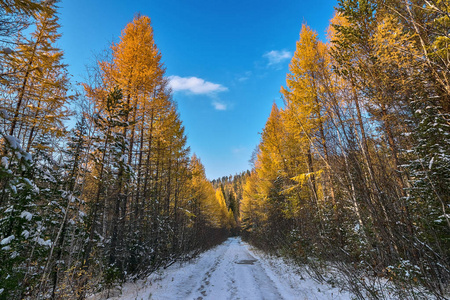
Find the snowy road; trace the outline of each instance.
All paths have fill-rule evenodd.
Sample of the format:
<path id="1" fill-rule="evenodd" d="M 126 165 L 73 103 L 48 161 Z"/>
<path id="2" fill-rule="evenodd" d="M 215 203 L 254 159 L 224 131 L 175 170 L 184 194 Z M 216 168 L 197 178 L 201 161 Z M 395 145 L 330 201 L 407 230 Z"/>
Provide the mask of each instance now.
<path id="1" fill-rule="evenodd" d="M 285 264 L 279 259 L 270 259 L 259 255 L 250 249 L 249 245 L 245 243 L 239 238 L 230 238 L 224 243 L 204 253 L 192 262 L 181 265 L 174 265 L 158 274 L 153 274 L 145 281 L 134 284 L 129 283 L 124 286 L 121 296 L 114 299 L 198 299 L 316 299 L 350 299 L 350 295 L 330 286 L 319 284 L 311 279 L 305 278 L 289 266 Z"/>
<path id="2" fill-rule="evenodd" d="M 174 282 L 173 288 L 178 299 L 201 299 L 205 298 L 212 299 L 282 299 L 281 294 L 276 284 L 272 281 L 256 258 L 250 254 L 246 246 L 244 246 L 240 239 L 230 239 L 224 244 L 218 247 L 214 253 L 214 259 L 206 258 L 201 259 L 189 277 Z"/>

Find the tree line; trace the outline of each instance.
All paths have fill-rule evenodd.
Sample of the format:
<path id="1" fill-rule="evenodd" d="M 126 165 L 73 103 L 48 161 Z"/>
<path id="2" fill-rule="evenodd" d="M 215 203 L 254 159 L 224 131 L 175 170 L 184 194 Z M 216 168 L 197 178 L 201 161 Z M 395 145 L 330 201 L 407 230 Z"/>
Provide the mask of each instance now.
<path id="1" fill-rule="evenodd" d="M 303 24 L 286 79 L 286 86 L 280 90 L 285 105 L 280 108 L 274 103 L 255 154 L 254 167 L 244 185 L 241 207 L 241 223 L 244 236 L 253 244 L 268 251 L 290 257 L 302 264 L 308 264 L 317 272 L 315 276 L 323 281 L 324 262 L 330 262 L 346 280 L 343 284 L 352 290 L 358 298 L 384 298 L 388 293 L 368 284 L 367 278 L 384 278 L 396 286 L 394 294 L 401 298 L 428 297 L 417 290 L 419 283 L 438 298 L 444 298 L 449 289 L 450 273 L 450 189 L 450 157 L 449 12 L 450 2 L 437 0 L 340 0 L 328 31 L 328 42 L 319 41 L 316 31 Z"/>
<path id="2" fill-rule="evenodd" d="M 217 197 L 212 183 L 208 181 L 201 160 L 190 153 L 183 127 L 168 85 L 160 52 L 155 44 L 150 18 L 138 14 L 123 30 L 118 42 L 112 43 L 108 52 L 90 69 L 87 82 L 82 83 L 83 92 L 73 93 L 66 66 L 62 61 L 64 53 L 56 45 L 60 36 L 57 10 L 58 1 L 2 0 L 0 4 L 0 33 L 1 37 L 0 70 L 0 144 L 1 148 L 0 181 L 0 260 L 0 299 L 82 299 L 92 293 L 110 289 L 124 280 L 141 278 L 159 268 L 181 259 L 188 259 L 223 240 L 231 229 L 229 211 L 223 198 Z M 69 121 L 75 124 L 70 130 L 65 126 Z"/>
<path id="3" fill-rule="evenodd" d="M 438 298 L 444 298 L 450 287 L 450 254 L 450 165 L 449 4 L 448 0 L 340 0 L 328 31 L 328 42 L 321 42 L 314 31 L 305 24 L 302 28 L 285 86 L 281 90 L 284 107 L 273 106 L 252 161 L 253 170 L 208 182 L 201 160 L 190 153 L 183 127 L 167 82 L 162 56 L 154 41 L 150 18 L 138 15 L 124 29 L 120 37 L 90 70 L 79 94 L 73 92 L 61 49 L 56 46 L 60 36 L 56 1 L 18 0 L 0 0 L 0 260 L 0 299 L 47 298 L 57 299 L 84 298 L 91 293 L 109 289 L 126 279 L 140 278 L 179 259 L 187 259 L 223 240 L 229 233 L 242 235 L 253 244 L 269 252 L 283 255 L 308 266 L 314 277 L 324 281 L 324 273 L 331 267 L 340 274 L 335 283 L 349 289 L 359 298 L 384 298 L 390 293 L 400 298 L 426 298 L 421 286 Z M 76 123 L 70 130 L 65 127 L 68 122 Z"/>

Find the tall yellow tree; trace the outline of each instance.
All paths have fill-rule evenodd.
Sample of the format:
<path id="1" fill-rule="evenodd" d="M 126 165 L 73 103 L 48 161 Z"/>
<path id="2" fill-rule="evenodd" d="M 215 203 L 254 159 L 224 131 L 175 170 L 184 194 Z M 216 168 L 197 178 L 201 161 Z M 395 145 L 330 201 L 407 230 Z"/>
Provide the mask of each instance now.
<path id="1" fill-rule="evenodd" d="M 286 121 L 286 126 L 300 144 L 302 154 L 306 164 L 306 169 L 299 169 L 294 180 L 301 182 L 308 182 L 311 192 L 310 198 L 316 205 L 318 210 L 320 210 L 321 188 L 317 179 L 323 167 L 324 156 L 323 151 L 327 152 L 320 98 L 322 91 L 320 85 L 321 68 L 326 67 L 324 63 L 324 52 L 326 48 L 323 44 L 318 41 L 317 34 L 306 25 L 304 24 L 301 29 L 300 36 L 295 52 L 290 65 L 290 72 L 287 76 L 287 87 L 281 89 L 286 105 L 283 116 Z M 318 156 L 318 167 L 314 155 Z M 321 142 L 318 146 L 317 141 Z"/>
<path id="2" fill-rule="evenodd" d="M 173 237 L 166 234 L 170 230 L 158 225 L 162 214 L 167 218 L 172 217 L 177 218 L 178 214 L 179 176 L 185 177 L 187 155 L 186 141 L 183 128 L 164 78 L 164 69 L 159 51 L 154 41 L 150 18 L 138 15 L 123 30 L 119 42 L 111 44 L 111 59 L 98 62 L 99 80 L 91 84 L 83 83 L 86 94 L 95 106 L 97 115 L 103 115 L 107 107 L 109 90 L 119 89 L 122 94 L 123 114 L 121 118 L 123 125 L 112 128 L 110 133 L 114 136 L 121 136 L 125 142 L 120 159 L 127 167 L 118 168 L 114 185 L 110 185 L 111 193 L 94 201 L 104 203 L 104 215 L 100 227 L 104 229 L 103 235 L 112 236 L 106 249 L 110 254 L 111 265 L 116 261 L 122 261 L 127 248 L 126 243 L 134 245 L 140 244 L 147 230 L 165 230 L 165 237 L 159 237 L 159 232 L 155 233 L 153 242 L 170 243 Z M 126 234 L 129 232 L 139 232 L 140 236 Z M 109 144 L 104 146 L 112 149 L 116 144 Z M 99 184 L 106 179 L 97 177 Z M 93 203 L 91 207 L 96 207 L 101 203 Z M 173 225 L 164 221 L 165 226 Z M 94 232 L 96 228 L 92 227 L 89 231 Z M 111 172 L 103 174 L 108 177 Z M 90 197 L 87 202 L 93 202 Z M 123 265 L 119 267 L 123 270 Z"/>
<path id="3" fill-rule="evenodd" d="M 67 105 L 72 97 L 68 95 L 69 83 L 66 67 L 62 62 L 63 52 L 54 45 L 60 36 L 58 32 L 59 26 L 56 11 L 56 1 L 48 1 L 42 10 L 36 14 L 36 28 L 29 39 L 22 36 L 17 47 L 9 56 L 9 62 L 6 67 L 10 75 L 6 85 L 2 85 L 1 91 L 3 99 L 0 108 L 10 116 L 6 122 L 5 133 L 20 138 L 25 147 L 28 151 L 36 137 L 42 134 L 61 135 L 64 129 L 63 121 L 68 119 L 69 113 Z"/>

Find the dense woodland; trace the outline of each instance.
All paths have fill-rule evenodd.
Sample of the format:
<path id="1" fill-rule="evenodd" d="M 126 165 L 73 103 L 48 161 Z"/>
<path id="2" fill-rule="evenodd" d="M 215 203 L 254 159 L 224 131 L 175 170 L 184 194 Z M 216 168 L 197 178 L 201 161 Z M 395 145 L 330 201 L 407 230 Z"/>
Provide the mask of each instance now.
<path id="1" fill-rule="evenodd" d="M 212 183 L 208 181 L 199 158 L 190 155 L 182 125 L 164 75 L 165 71 L 160 52 L 154 42 L 150 18 L 137 15 L 122 32 L 119 42 L 112 44 L 107 54 L 89 71 L 88 82 L 82 83 L 83 93 L 72 93 L 66 66 L 62 62 L 63 52 L 54 45 L 60 37 L 56 1 L 0 1 L 0 30 L 2 46 L 0 57 L 1 102 L 0 132 L 1 146 L 0 185 L 0 261 L 0 299 L 82 299 L 91 293 L 107 289 L 126 279 L 141 278 L 160 267 L 181 259 L 188 259 L 225 239 L 234 221 L 222 197 L 217 197 Z M 77 122 L 70 131 L 65 127 L 68 121 Z M 24 30 L 32 32 L 29 36 Z"/>
<path id="2" fill-rule="evenodd" d="M 450 2 L 446 0 L 340 0 L 328 32 L 328 42 L 320 41 L 314 31 L 305 24 L 302 28 L 285 86 L 281 90 L 284 107 L 274 105 L 251 161 L 254 169 L 208 182 L 201 160 L 190 153 L 183 127 L 168 85 L 161 53 L 155 44 L 150 19 L 138 14 L 123 30 L 119 38 L 89 71 L 80 91 L 75 93 L 63 60 L 63 52 L 55 46 L 60 36 L 57 11 L 58 1 L 0 0 L 0 261 L 0 299 L 83 299 L 89 294 L 110 289 L 125 280 L 138 279 L 177 260 L 188 259 L 224 240 L 227 236 L 240 234 L 256 247 L 309 266 L 317 280 L 331 266 L 342 274 L 335 283 L 349 289 L 359 298 L 382 298 L 387 296 L 370 284 L 372 278 L 383 278 L 394 285 L 391 295 L 406 299 L 425 297 L 424 291 L 441 299 L 450 291 L 450 85 L 449 80 Z"/>
<path id="3" fill-rule="evenodd" d="M 294 258 L 300 263 L 307 263 L 320 274 L 323 262 L 331 262 L 347 280 L 346 285 L 360 298 L 384 298 L 364 278 L 386 278 L 398 286 L 397 296 L 408 299 L 419 297 L 413 288 L 419 282 L 440 298 L 449 291 L 450 271 L 450 89 L 449 79 L 450 1 L 356 0 L 341 0 L 329 27 L 327 44 L 319 40 L 315 31 L 303 24 L 286 81 L 286 86 L 280 89 L 285 104 L 281 109 L 274 104 L 255 154 L 254 168 L 245 183 L 241 211 L 242 230 L 251 242 L 264 249 Z"/>

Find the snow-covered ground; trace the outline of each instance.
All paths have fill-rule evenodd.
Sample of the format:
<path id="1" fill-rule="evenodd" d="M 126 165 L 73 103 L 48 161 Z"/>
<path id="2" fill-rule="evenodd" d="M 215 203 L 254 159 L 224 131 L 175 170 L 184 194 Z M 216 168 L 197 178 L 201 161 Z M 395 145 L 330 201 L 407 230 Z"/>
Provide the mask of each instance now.
<path id="1" fill-rule="evenodd" d="M 165 299 L 169 300 L 180 299 L 218 299 L 310 299 L 352 299 L 351 294 L 325 284 L 318 283 L 305 274 L 301 274 L 295 267 L 287 265 L 280 259 L 270 258 L 260 254 L 239 238 L 231 238 L 222 244 L 202 254 L 197 258 L 188 263 L 180 264 L 175 264 L 166 269 L 151 275 L 145 280 L 134 283 L 128 283 L 123 286 L 121 295 L 110 299 L 136 300 L 145 299 Z"/>

